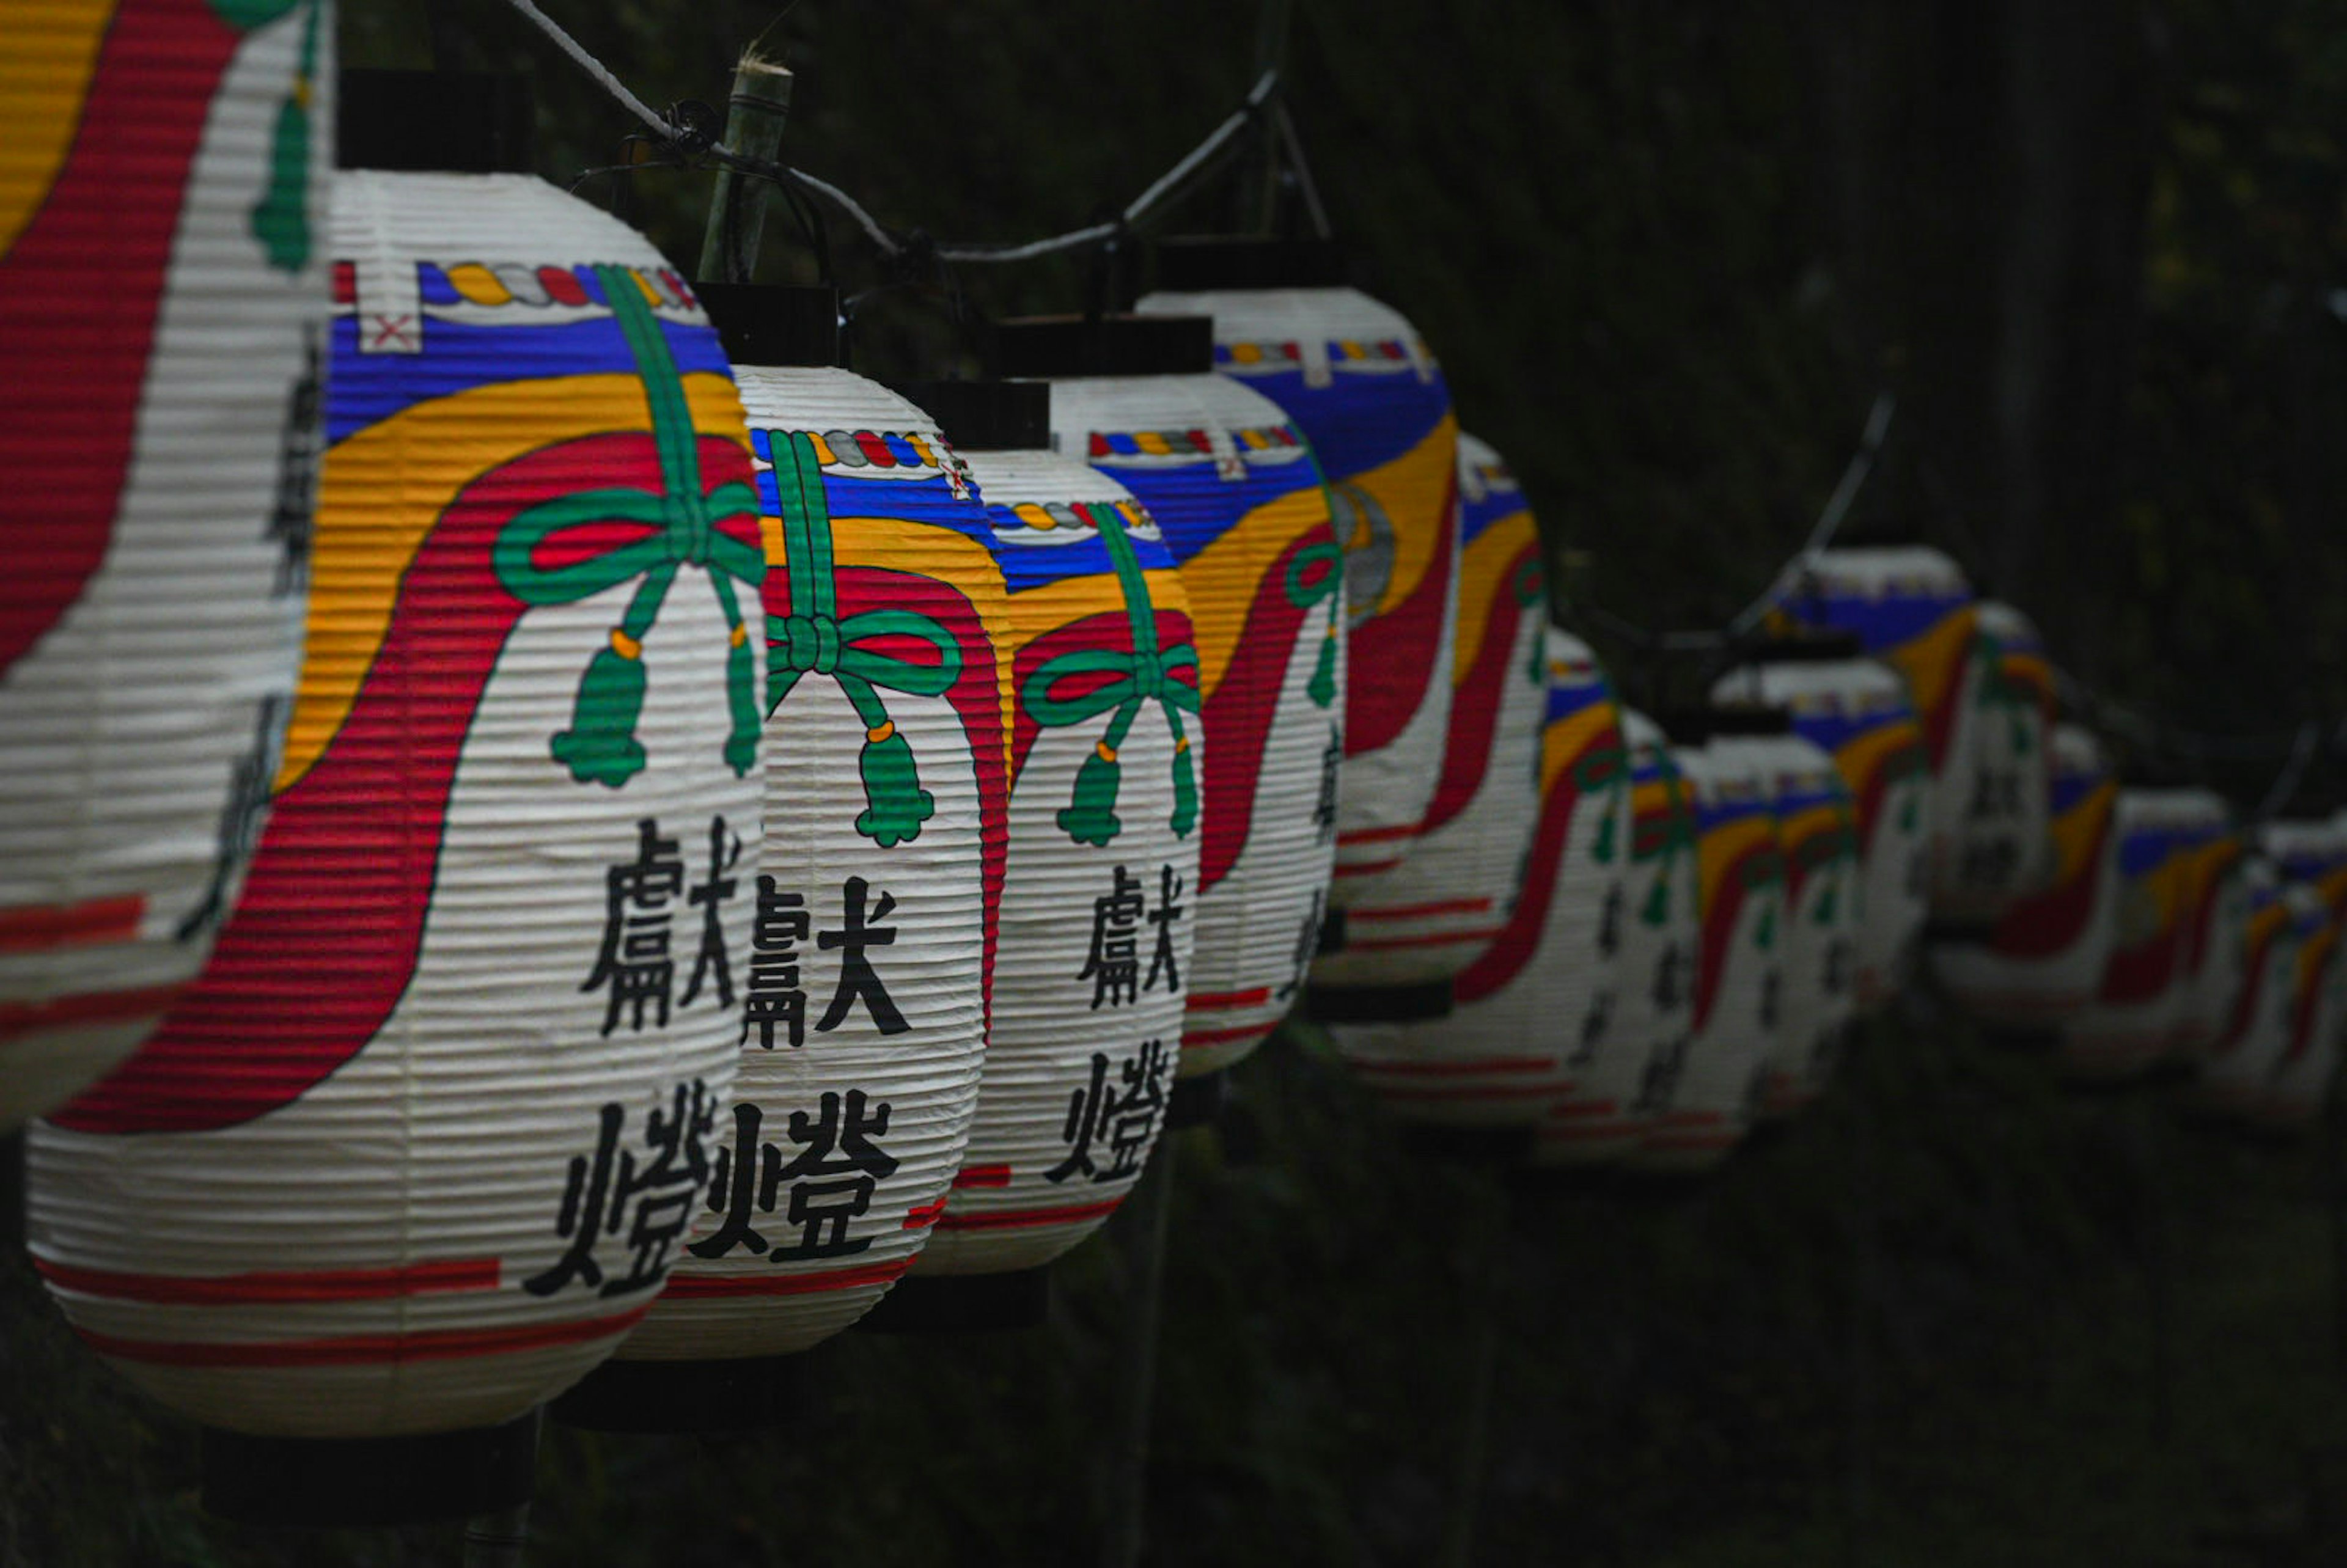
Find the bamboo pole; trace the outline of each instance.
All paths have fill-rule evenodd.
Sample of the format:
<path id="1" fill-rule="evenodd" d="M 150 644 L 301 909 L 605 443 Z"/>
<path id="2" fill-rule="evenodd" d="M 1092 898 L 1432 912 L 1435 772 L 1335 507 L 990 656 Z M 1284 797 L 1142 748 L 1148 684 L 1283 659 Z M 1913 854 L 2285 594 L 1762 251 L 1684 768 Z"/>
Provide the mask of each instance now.
<path id="1" fill-rule="evenodd" d="M 701 280 L 740 283 L 753 281 L 770 190 L 768 182 L 721 166 L 712 191 L 698 272 Z M 769 162 L 776 160 L 792 97 L 794 76 L 784 65 L 761 57 L 753 46 L 738 61 L 730 99 L 723 145 L 740 155 Z"/>

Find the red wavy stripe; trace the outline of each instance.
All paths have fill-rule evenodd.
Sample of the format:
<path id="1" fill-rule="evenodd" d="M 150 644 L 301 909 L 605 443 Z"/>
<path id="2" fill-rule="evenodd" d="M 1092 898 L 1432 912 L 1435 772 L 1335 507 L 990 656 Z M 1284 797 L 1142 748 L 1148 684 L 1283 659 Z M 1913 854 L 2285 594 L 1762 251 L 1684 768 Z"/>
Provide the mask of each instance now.
<path id="1" fill-rule="evenodd" d="M 2075 876 L 2045 893 L 2016 902 L 1997 922 L 1987 944 L 1992 953 L 2013 958 L 2044 958 L 2065 952 L 2075 945 L 2094 913 L 2096 896 L 2101 886 L 2102 866 L 2114 821 L 2114 796 L 2106 792 L 2098 805 L 2087 848 Z"/>
<path id="2" fill-rule="evenodd" d="M 31 1033 L 74 1025 L 118 1021 L 164 1013 L 187 988 L 176 985 L 134 990 L 90 993 L 52 999 L 44 1002 L 0 1004 L 0 1042 Z"/>
<path id="3" fill-rule="evenodd" d="M 1778 854 L 1774 838 L 1756 838 L 1722 869 L 1714 896 L 1706 901 L 1702 913 L 1699 971 L 1696 984 L 1693 1026 L 1698 1030 L 1706 1023 L 1718 993 L 1720 980 L 1746 895 L 1746 868 L 1751 862 Z"/>
<path id="4" fill-rule="evenodd" d="M 1221 1009 L 1259 1006 L 1270 1000 L 1270 989 L 1266 987 L 1235 992 L 1214 993 L 1192 992 L 1186 997 L 1185 1009 L 1192 1012 Z"/>
<path id="5" fill-rule="evenodd" d="M 500 1283 L 500 1260 L 492 1257 L 420 1264 L 392 1268 L 260 1272 L 228 1276 L 193 1277 L 127 1273 L 92 1268 L 36 1258 L 34 1264 L 44 1278 L 58 1288 L 105 1298 L 184 1305 L 233 1305 L 333 1302 L 395 1298 L 428 1294 L 495 1290 Z"/>
<path id="6" fill-rule="evenodd" d="M 1559 769 L 1543 798 L 1525 866 L 1523 882 L 1506 924 L 1453 982 L 1454 1003 L 1462 1004 L 1493 995 L 1511 983 L 1535 956 L 1555 890 L 1563 850 L 1583 796 L 1576 785 L 1573 765 Z M 1590 750 L 1619 746 L 1619 730 L 1609 725 L 1590 736 Z"/>
<path id="7" fill-rule="evenodd" d="M 107 552 L 127 470 L 154 331 L 186 187 L 218 81 L 241 37 L 202 0 L 121 0 L 101 48 L 82 110 L 83 130 L 36 215 L 0 261 L 0 466 L 11 476 L 11 526 L 0 530 L 0 672 L 36 644 L 76 600 Z"/>
<path id="8" fill-rule="evenodd" d="M 24 907 L 0 911 L 0 953 L 31 951 L 127 940 L 135 937 L 143 919 L 146 901 L 143 895 L 132 894 L 64 906 Z"/>
<path id="9" fill-rule="evenodd" d="M 1120 1205 L 1121 1197 L 1089 1204 L 1059 1207 L 969 1214 L 949 1214 L 941 1219 L 938 1227 L 942 1230 L 979 1230 L 1030 1227 L 1078 1222 L 1105 1215 Z"/>
<path id="10" fill-rule="evenodd" d="M 1392 743 L 1425 703 L 1439 664 L 1446 607 L 1456 566 L 1453 512 L 1456 494 L 1455 472 L 1447 487 L 1438 523 L 1443 534 L 1424 575 L 1408 596 L 1391 610 L 1361 621 L 1348 635 L 1348 674 L 1344 739 L 1345 756 L 1351 757 L 1378 751 Z"/>
<path id="11" fill-rule="evenodd" d="M 271 1342 L 155 1341 L 127 1338 L 79 1328 L 82 1339 L 101 1356 L 151 1364 L 223 1368 L 273 1368 L 414 1362 L 512 1354 L 620 1335 L 634 1326 L 651 1307 L 646 1305 L 611 1317 L 496 1329 L 449 1329 Z"/>
<path id="12" fill-rule="evenodd" d="M 1305 548 L 1333 542 L 1333 527 L 1325 522 L 1297 537 L 1259 580 L 1241 633 L 1215 692 L 1205 700 L 1202 720 L 1212 743 L 1205 747 L 1202 785 L 1206 804 L 1201 846 L 1200 890 L 1215 887 L 1240 856 L 1252 825 L 1265 749 L 1300 631 L 1319 639 L 1327 616 L 1325 603 L 1308 611 L 1293 604 L 1285 588 L 1292 561 Z"/>
<path id="13" fill-rule="evenodd" d="M 1518 674 L 1513 640 L 1523 612 L 1515 594 L 1518 577 L 1535 552 L 1530 544 L 1510 559 L 1496 578 L 1483 637 L 1463 678 L 1455 681 L 1441 774 L 1420 830 L 1428 834 L 1454 818 L 1474 796 L 1486 774 L 1506 683 Z"/>
<path id="14" fill-rule="evenodd" d="M 955 1177 L 951 1184 L 956 1189 L 1007 1187 L 1011 1180 L 1011 1167 L 1006 1163 L 978 1166 L 965 1166 Z"/>
<path id="15" fill-rule="evenodd" d="M 1104 650 L 1119 653 L 1133 653 L 1133 641 L 1126 611 L 1121 608 L 1084 616 L 1030 641 L 1018 651 L 1012 674 L 1013 691 L 1023 693 L 1030 676 L 1047 662 L 1064 654 Z M 1022 699 L 1014 707 L 1008 770 L 1014 782 L 1023 771 L 1027 757 L 1041 730 Z M 1190 616 L 1179 610 L 1157 608 L 1153 614 L 1161 650 L 1193 641 L 1194 631 Z M 1114 677 L 1103 672 L 1057 683 L 1054 694 L 1070 700 L 1111 683 Z M 1169 677 L 1195 687 L 1195 671 L 1184 671 Z M 1109 720 L 1105 713 L 1091 723 L 1093 730 L 1104 729 Z M 1143 722 L 1153 722 L 1155 714 L 1144 712 Z M 1185 734 L 1197 727 L 1185 722 Z"/>

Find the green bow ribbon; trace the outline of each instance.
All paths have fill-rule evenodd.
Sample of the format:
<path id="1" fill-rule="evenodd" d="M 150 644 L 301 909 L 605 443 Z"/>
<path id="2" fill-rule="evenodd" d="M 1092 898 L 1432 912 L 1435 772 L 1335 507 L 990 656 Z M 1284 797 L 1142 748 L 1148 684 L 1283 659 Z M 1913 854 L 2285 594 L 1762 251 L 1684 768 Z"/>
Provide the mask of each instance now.
<path id="1" fill-rule="evenodd" d="M 1316 669 L 1307 686 L 1307 694 L 1317 708 L 1328 708 L 1337 697 L 1335 672 L 1343 608 L 1338 594 L 1344 569 L 1341 546 L 1332 542 L 1308 546 L 1298 551 L 1289 563 L 1283 587 L 1292 606 L 1306 612 L 1325 600 L 1329 605 L 1325 633 Z M 1317 582 L 1307 582 L 1307 572 L 1317 564 L 1326 567 Z"/>
<path id="2" fill-rule="evenodd" d="M 1124 600 L 1133 651 L 1101 649 L 1071 652 L 1044 662 L 1023 684 L 1020 699 L 1029 714 L 1043 728 L 1071 727 L 1115 710 L 1106 732 L 1080 766 L 1069 806 L 1057 814 L 1058 825 L 1075 841 L 1104 847 L 1122 830 L 1114 808 L 1121 784 L 1120 747 L 1144 706 L 1154 702 L 1163 712 L 1176 745 L 1172 769 L 1175 804 L 1169 824 L 1177 836 L 1186 837 L 1195 825 L 1198 805 L 1194 764 L 1179 712 L 1198 712 L 1201 700 L 1196 686 L 1170 679 L 1173 670 L 1199 668 L 1197 651 L 1188 642 L 1161 650 L 1153 606 L 1140 561 L 1118 517 L 1103 505 L 1077 508 L 1095 525 L 1108 549 Z M 1103 673 L 1118 677 L 1073 699 L 1054 698 L 1051 691 L 1062 679 Z"/>
<path id="3" fill-rule="evenodd" d="M 1543 563 L 1535 554 L 1521 563 L 1512 584 L 1515 603 L 1520 610 L 1529 610 L 1542 600 L 1546 579 Z M 1542 635 L 1534 638 L 1526 670 L 1527 680 L 1537 686 L 1545 680 L 1545 613 L 1543 610 Z"/>
<path id="4" fill-rule="evenodd" d="M 308 5 L 299 63 L 292 87 L 278 108 L 272 132 L 270 172 L 266 189 L 249 212 L 249 227 L 276 269 L 298 273 L 310 259 L 312 237 L 307 205 L 311 149 L 310 118 L 320 26 L 321 0 L 210 0 L 212 10 L 225 24 L 241 32 L 251 32 L 288 14 L 298 5 Z"/>
<path id="5" fill-rule="evenodd" d="M 1655 882 L 1641 912 L 1642 923 L 1657 927 L 1669 921 L 1671 907 L 1671 878 L 1682 854 L 1693 854 L 1696 836 L 1692 802 L 1684 780 L 1674 775 L 1665 779 L 1668 797 L 1667 815 L 1659 838 L 1642 853 L 1634 850 L 1634 860 L 1659 859 Z"/>
<path id="6" fill-rule="evenodd" d="M 567 765 L 575 780 L 619 787 L 645 766 L 645 751 L 634 735 L 647 684 L 641 649 L 679 571 L 689 566 L 705 571 L 730 630 L 727 688 L 733 726 L 723 753 L 737 776 L 746 775 L 755 761 L 760 724 L 747 632 L 732 582 L 757 589 L 765 572 L 763 552 L 721 531 L 719 522 L 759 516 L 756 491 L 745 482 L 730 481 L 704 494 L 696 432 L 679 371 L 634 275 L 622 267 L 600 265 L 594 271 L 640 370 L 661 471 L 661 492 L 616 487 L 577 492 L 527 508 L 507 523 L 493 548 L 493 567 L 501 584 L 526 605 L 569 604 L 640 577 L 643 579 L 605 648 L 595 652 L 580 680 L 569 728 L 551 737 L 550 754 Z M 551 569 L 538 566 L 534 555 L 543 540 L 566 528 L 611 520 L 646 525 L 651 531 L 630 542 Z"/>
<path id="7" fill-rule="evenodd" d="M 911 610 L 891 610 L 839 617 L 832 529 L 819 455 L 809 434 L 775 435 L 772 448 L 793 614 L 767 616 L 770 715 L 805 674 L 831 678 L 866 727 L 858 765 L 867 806 L 855 820 L 856 830 L 885 848 L 914 840 L 935 812 L 934 795 L 920 786 L 917 763 L 909 743 L 895 726 L 880 692 L 885 690 L 919 697 L 941 697 L 954 686 L 962 671 L 962 652 L 955 638 L 932 618 Z M 872 641 L 891 636 L 911 637 L 937 650 L 936 664 L 917 664 L 874 650 Z"/>

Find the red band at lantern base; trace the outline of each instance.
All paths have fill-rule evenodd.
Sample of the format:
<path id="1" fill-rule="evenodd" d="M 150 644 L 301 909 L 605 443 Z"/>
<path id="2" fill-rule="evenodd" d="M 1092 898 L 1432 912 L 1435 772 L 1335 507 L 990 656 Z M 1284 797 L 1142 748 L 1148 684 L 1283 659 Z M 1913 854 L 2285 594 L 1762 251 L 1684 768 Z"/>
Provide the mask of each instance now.
<path id="1" fill-rule="evenodd" d="M 854 1326 L 858 1329 L 880 1333 L 1005 1332 L 1042 1327 L 1049 1316 L 1052 1296 L 1050 1269 L 1046 1266 L 988 1275 L 949 1276 L 911 1276 L 901 1281 Z"/>
<path id="2" fill-rule="evenodd" d="M 720 1359 L 610 1359 L 547 1407 L 555 1421 L 579 1430 L 633 1434 L 712 1434 L 767 1430 L 802 1419 L 810 1385 L 803 1355 Z"/>
<path id="3" fill-rule="evenodd" d="M 209 1428 L 201 1432 L 201 1503 L 206 1512 L 233 1522 L 315 1528 L 374 1528 L 425 1523 L 502 1512 L 526 1505 L 533 1496 L 539 1417 L 536 1410 L 499 1426 L 420 1436 L 340 1440 L 261 1437 Z"/>

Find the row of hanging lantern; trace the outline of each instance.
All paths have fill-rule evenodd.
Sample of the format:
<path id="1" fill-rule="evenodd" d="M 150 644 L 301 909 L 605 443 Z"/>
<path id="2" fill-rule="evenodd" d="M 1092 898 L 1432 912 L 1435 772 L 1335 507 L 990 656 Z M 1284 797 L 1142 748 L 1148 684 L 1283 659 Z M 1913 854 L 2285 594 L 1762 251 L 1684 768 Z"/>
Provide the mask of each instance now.
<path id="1" fill-rule="evenodd" d="M 2055 1030 L 2081 1074 L 2199 1061 L 2203 1103 L 2271 1123 L 2310 1115 L 2347 1026 L 2347 825 L 2274 825 L 2250 856 L 2210 794 L 2119 788 L 2085 733 L 2052 724 L 2051 676 L 2027 624 L 1927 549 L 1843 548 L 1804 559 L 1779 589 L 1776 634 L 1664 723 L 1623 707 L 1589 647 L 1557 627 L 1525 498 L 1498 453 L 1457 429 L 1441 373 L 1407 321 L 1341 283 L 1325 245 L 1170 244 L 1138 315 L 1007 324 L 992 349 L 998 381 L 891 390 L 842 369 L 829 292 L 690 286 L 626 225 L 513 169 L 505 104 L 466 86 L 351 81 L 344 164 L 324 205 L 324 0 L 292 0 L 244 28 L 205 32 L 210 77 L 176 74 L 185 149 L 130 277 L 145 335 L 74 395 L 109 398 L 113 447 L 81 452 L 54 433 L 82 404 L 37 399 L 10 428 L 45 509 L 15 531 L 0 671 L 15 885 L 0 928 L 0 1115 L 28 1117 L 35 1262 L 77 1330 L 132 1380 L 220 1434 L 226 1505 L 299 1472 L 307 1440 L 444 1440 L 439 1497 L 320 1500 L 321 1510 L 477 1510 L 510 1497 L 518 1436 L 547 1400 L 582 1423 L 678 1430 L 775 1419 L 790 1358 L 865 1317 L 907 1327 L 1033 1311 L 1042 1271 L 1118 1206 L 1165 1126 L 1305 998 L 1362 1078 L 1403 1119 L 1466 1130 L 1547 1164 L 1700 1171 L 1819 1092 L 1858 1010 L 1885 1006 L 1927 947 L 1941 987 L 1996 1025 Z M 158 102 L 112 35 L 52 42 L 63 90 L 15 114 L 48 132 L 42 185 L 0 191 L 9 351 L 83 361 L 88 291 L 59 281 L 106 227 L 107 159 L 108 94 Z"/>

